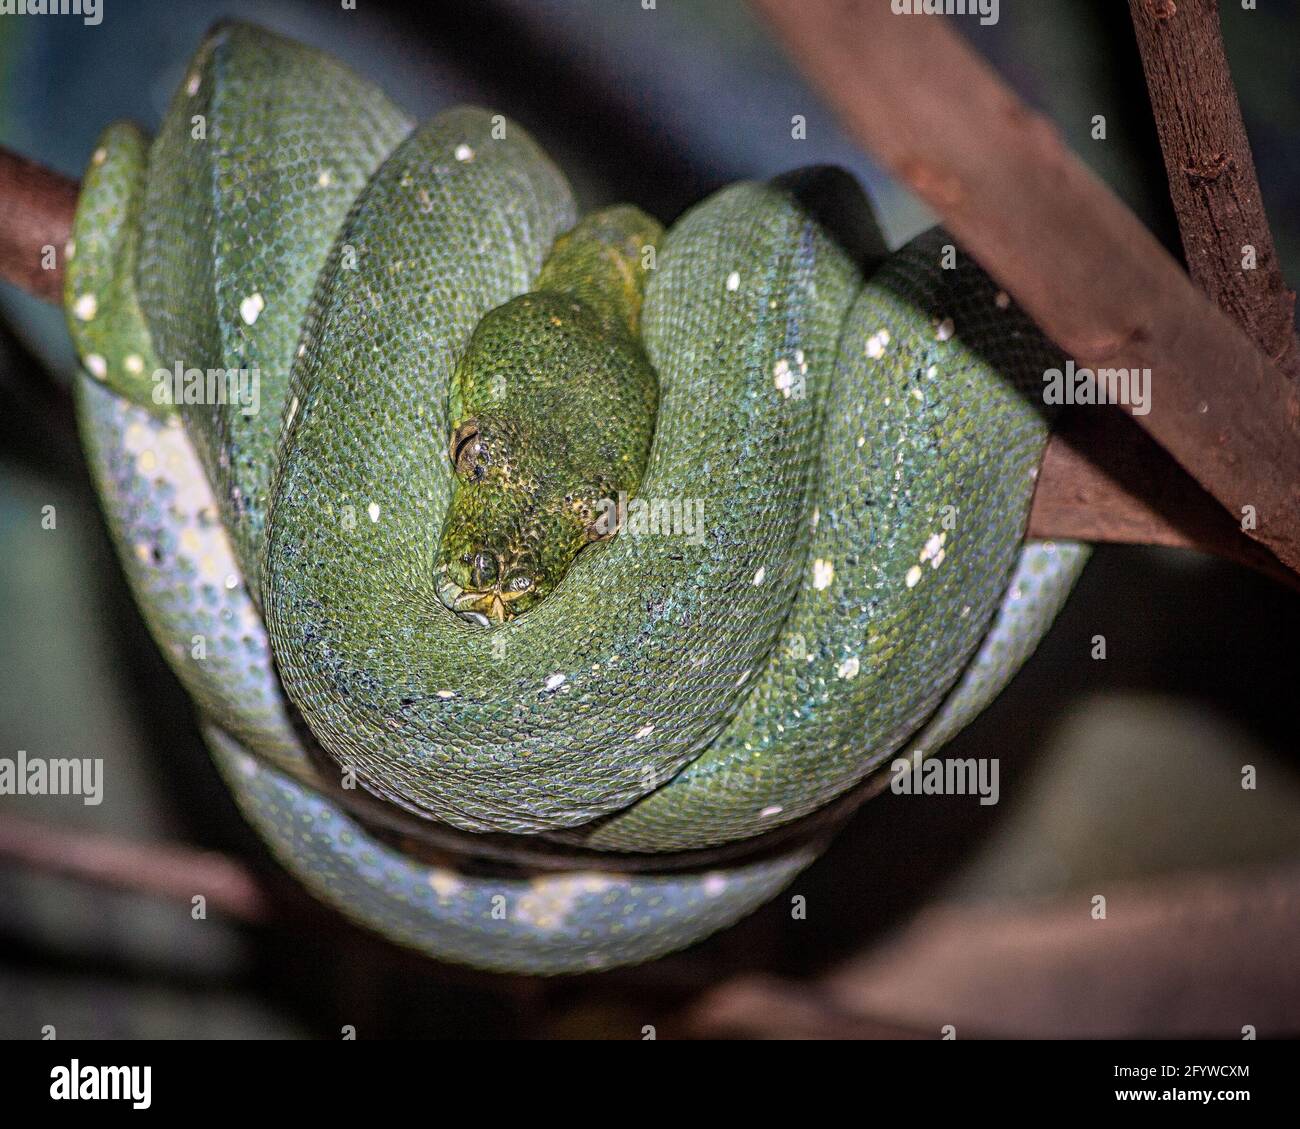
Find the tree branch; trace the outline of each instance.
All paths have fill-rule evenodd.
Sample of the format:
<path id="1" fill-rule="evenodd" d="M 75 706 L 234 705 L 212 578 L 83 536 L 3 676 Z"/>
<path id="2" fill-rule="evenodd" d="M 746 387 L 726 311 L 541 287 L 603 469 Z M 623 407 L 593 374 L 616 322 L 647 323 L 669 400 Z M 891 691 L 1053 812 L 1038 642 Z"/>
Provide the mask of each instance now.
<path id="1" fill-rule="evenodd" d="M 58 874 L 110 887 L 188 903 L 196 895 L 202 895 L 210 906 L 246 923 L 261 924 L 269 918 L 272 898 L 253 874 L 238 862 L 224 856 L 176 844 L 138 843 L 107 835 L 99 835 L 6 815 L 0 822 L 0 859 L 13 860 L 44 872 Z"/>
<path id="2" fill-rule="evenodd" d="M 945 1024 L 955 1025 L 958 1039 L 974 1037 L 1024 1038 L 1241 1037 L 1243 1024 L 1255 1025 L 1261 1038 L 1293 1036 L 1300 1028 L 1300 967 L 1293 958 L 1300 927 L 1300 872 L 1293 863 L 1269 869 L 1171 876 L 1158 880 L 1099 883 L 1108 905 L 1105 921 L 1091 918 L 1091 890 L 1041 900 L 928 905 L 909 923 L 821 979 L 808 983 L 742 976 L 727 979 L 692 1004 L 682 1024 L 695 1037 L 800 1037 L 812 1034 L 898 1037 L 896 1028 L 938 1039 Z"/>
<path id="3" fill-rule="evenodd" d="M 1181 235 L 1188 272 L 1195 283 L 1237 323 L 1275 365 L 1293 379 L 1300 375 L 1294 318 L 1295 294 L 1287 286 L 1276 254 L 1235 89 L 1225 53 L 1216 0 L 1128 0 Z M 1247 247 L 1253 248 L 1256 264 L 1252 270 L 1242 266 Z"/>
<path id="4" fill-rule="evenodd" d="M 1085 411 L 1066 413 L 1050 440 L 1043 458 L 1029 522 L 1029 534 L 1037 538 L 1154 545 L 1208 552 L 1250 568 L 1294 590 L 1300 591 L 1300 576 L 1288 569 L 1263 545 L 1245 536 L 1236 522 L 1166 452 L 1122 413 Z"/>
<path id="5" fill-rule="evenodd" d="M 975 1035 L 1060 1037 L 1235 1034 L 1239 1023 L 1257 1024 L 1263 1037 L 1300 1031 L 1300 981 L 1293 955 L 1300 918 L 1300 869 L 1287 864 L 1274 869 L 1176 876 L 1137 883 L 1102 883 L 1110 909 L 1106 922 L 1091 921 L 1086 892 L 1039 901 L 934 905 L 824 978 L 807 984 L 744 975 L 726 980 L 688 1005 L 680 1026 L 694 1037 L 938 1038 L 942 1024 L 953 1023 L 961 1038 Z M 8 816 L 0 820 L 0 860 L 187 905 L 196 893 L 206 896 L 209 906 L 252 925 L 297 920 L 299 927 L 318 929 L 317 903 L 308 899 L 286 915 L 284 892 L 266 885 L 239 860 L 173 843 L 141 843 Z"/>
<path id="6" fill-rule="evenodd" d="M 78 188 L 76 182 L 6 150 L 0 149 L 0 275 L 33 295 L 56 304 L 62 302 L 62 265 L 77 200 Z M 47 254 L 46 247 L 54 248 L 52 258 Z"/>
<path id="7" fill-rule="evenodd" d="M 1295 587 L 1298 580 L 1267 551 L 1244 536 L 1212 500 L 1153 442 L 1112 413 L 1074 413 L 1081 418 L 1050 440 L 1039 479 L 1029 522 L 1029 535 L 1040 538 L 1165 545 L 1194 548 L 1246 565 Z M 0 147 L 0 276 L 49 301 L 61 302 L 63 248 L 67 240 L 77 195 L 77 184 Z M 59 249 L 54 270 L 39 270 L 41 248 L 48 244 Z"/>
<path id="8" fill-rule="evenodd" d="M 1197 292 L 1187 275 L 1125 206 L 1065 146 L 1048 122 L 1025 105 L 941 18 L 893 15 L 885 0 L 755 0 L 806 74 L 868 150 L 942 216 L 952 232 L 1053 340 L 1083 367 L 1150 370 L 1154 379 L 1149 414 L 1134 418 L 1238 521 L 1251 506 L 1259 527 L 1247 531 L 1294 571 L 1300 570 L 1300 402 L 1292 385 L 1222 313 Z"/>

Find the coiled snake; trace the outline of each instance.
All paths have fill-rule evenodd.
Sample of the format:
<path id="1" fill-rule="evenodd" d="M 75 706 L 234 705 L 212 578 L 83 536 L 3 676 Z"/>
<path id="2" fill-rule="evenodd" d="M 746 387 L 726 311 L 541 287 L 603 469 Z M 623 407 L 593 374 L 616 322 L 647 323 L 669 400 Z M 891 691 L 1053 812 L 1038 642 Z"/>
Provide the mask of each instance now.
<path id="1" fill-rule="evenodd" d="M 85 447 L 126 572 L 155 638 L 198 706 L 215 760 L 248 818 L 285 865 L 320 897 L 371 928 L 441 958 L 519 972 L 581 971 L 651 958 L 699 939 L 768 900 L 817 854 L 831 820 L 815 814 L 849 807 L 893 757 L 930 754 L 993 698 L 1031 651 L 1068 593 L 1087 549 L 1023 541 L 1028 508 L 1049 422 L 1035 390 L 1055 357 L 1046 340 L 939 230 L 885 257 L 864 199 L 844 174 L 818 169 L 720 190 L 663 232 L 633 208 L 609 209 L 578 225 L 564 178 L 516 123 L 477 108 L 456 108 L 417 128 L 377 90 L 325 56 L 248 26 L 221 25 L 206 38 L 153 141 L 129 125 L 110 126 L 86 173 L 66 275 L 68 320 L 85 367 L 77 402 Z"/>

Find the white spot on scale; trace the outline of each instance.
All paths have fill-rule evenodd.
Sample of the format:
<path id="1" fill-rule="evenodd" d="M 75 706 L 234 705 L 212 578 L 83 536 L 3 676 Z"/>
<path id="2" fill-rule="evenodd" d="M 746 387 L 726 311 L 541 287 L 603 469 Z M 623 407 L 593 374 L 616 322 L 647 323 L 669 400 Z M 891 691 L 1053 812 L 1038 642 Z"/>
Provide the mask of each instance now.
<path id="1" fill-rule="evenodd" d="M 317 185 L 322 188 L 328 188 L 332 182 L 332 175 L 330 169 L 322 169 L 318 175 L 317 180 Z"/>
<path id="2" fill-rule="evenodd" d="M 372 523 L 378 523 L 380 515 L 380 508 L 379 504 L 375 502 L 371 502 L 366 509 Z"/>
<path id="3" fill-rule="evenodd" d="M 860 671 L 860 662 L 857 656 L 851 656 L 837 666 L 837 674 L 840 679 L 847 680 L 851 680 L 855 678 Z"/>
<path id="4" fill-rule="evenodd" d="M 834 578 L 834 567 L 831 561 L 818 558 L 813 562 L 813 585 L 816 590 L 823 590 L 829 587 Z"/>
<path id="5" fill-rule="evenodd" d="M 454 154 L 457 161 L 464 162 L 468 162 L 474 160 L 475 152 L 467 143 L 461 143 L 455 149 Z"/>
<path id="6" fill-rule="evenodd" d="M 455 872 L 445 868 L 435 867 L 430 870 L 428 881 L 429 885 L 440 898 L 449 898 L 460 892 L 463 888 L 463 883 Z"/>
<path id="7" fill-rule="evenodd" d="M 91 160 L 93 165 L 98 166 L 103 164 L 107 157 L 107 152 L 105 148 L 99 147 L 93 152 Z"/>
<path id="8" fill-rule="evenodd" d="M 994 300 L 995 306 L 1000 310 L 1007 310 L 1010 306 L 1011 302 L 1010 297 L 1005 290 L 999 290 L 996 294 Z"/>
<path id="9" fill-rule="evenodd" d="M 196 95 L 201 85 L 201 78 L 200 74 L 196 72 L 189 76 L 185 87 L 187 95 L 192 96 Z"/>
<path id="10" fill-rule="evenodd" d="M 788 398 L 793 381 L 789 362 L 784 358 L 777 361 L 773 369 L 773 379 L 775 388 Z"/>
<path id="11" fill-rule="evenodd" d="M 456 697 L 457 695 L 456 691 L 447 689 L 441 689 L 436 692 L 436 696 L 442 699 L 450 699 Z"/>
<path id="12" fill-rule="evenodd" d="M 779 814 L 783 811 L 783 805 L 767 805 L 758 812 L 760 818 L 769 818 Z"/>
<path id="13" fill-rule="evenodd" d="M 908 571 L 905 578 L 906 586 L 910 589 L 915 587 L 920 580 L 923 572 L 919 566 L 914 565 Z"/>
<path id="14" fill-rule="evenodd" d="M 936 534 L 932 534 L 925 544 L 920 555 L 920 561 L 923 563 L 934 558 L 938 554 L 942 553 L 946 540 L 946 532 Z"/>
<path id="15" fill-rule="evenodd" d="M 512 918 L 537 930 L 548 931 L 561 927 L 586 898 L 603 896 L 616 886 L 616 880 L 609 875 L 592 872 L 578 872 L 548 875 L 530 880 L 528 887 L 515 901 Z"/>
<path id="16" fill-rule="evenodd" d="M 143 360 L 139 354 L 131 353 L 124 358 L 124 366 L 128 372 L 134 375 L 140 375 L 143 371 Z"/>
<path id="17" fill-rule="evenodd" d="M 545 690 L 553 692 L 566 682 L 567 676 L 562 673 L 554 673 L 547 677 L 545 684 Z"/>
<path id="18" fill-rule="evenodd" d="M 265 307 L 265 302 L 260 292 L 255 292 L 241 300 L 239 309 L 242 320 L 249 326 L 254 324 Z"/>
<path id="19" fill-rule="evenodd" d="M 107 377 L 107 363 L 104 357 L 95 353 L 90 353 L 84 359 L 84 363 L 87 370 L 97 379 L 102 381 Z"/>
<path id="20" fill-rule="evenodd" d="M 711 898 L 719 897 L 726 891 L 727 881 L 724 875 L 717 873 L 711 873 L 704 877 L 703 889 L 704 894 Z"/>
<path id="21" fill-rule="evenodd" d="M 73 313 L 80 321 L 90 321 L 95 318 L 98 308 L 97 298 L 92 292 L 78 296 L 73 305 Z"/>
<path id="22" fill-rule="evenodd" d="M 655 724 L 651 723 L 640 728 L 635 735 L 635 739 L 640 740 L 646 738 L 655 731 Z"/>
<path id="23" fill-rule="evenodd" d="M 887 330 L 881 329 L 867 339 L 865 353 L 869 358 L 878 359 L 883 356 L 886 348 L 890 341 L 890 336 Z"/>
<path id="24" fill-rule="evenodd" d="M 725 283 L 727 291 L 734 292 L 738 290 L 740 283 L 740 274 L 736 271 L 732 271 L 728 276 Z"/>
<path id="25" fill-rule="evenodd" d="M 947 341 L 953 337 L 955 330 L 955 324 L 951 318 L 945 318 L 936 323 L 936 339 L 940 341 Z"/>
<path id="26" fill-rule="evenodd" d="M 765 567 L 761 566 L 755 573 L 752 582 L 754 586 L 760 586 L 763 584 L 765 577 Z"/>

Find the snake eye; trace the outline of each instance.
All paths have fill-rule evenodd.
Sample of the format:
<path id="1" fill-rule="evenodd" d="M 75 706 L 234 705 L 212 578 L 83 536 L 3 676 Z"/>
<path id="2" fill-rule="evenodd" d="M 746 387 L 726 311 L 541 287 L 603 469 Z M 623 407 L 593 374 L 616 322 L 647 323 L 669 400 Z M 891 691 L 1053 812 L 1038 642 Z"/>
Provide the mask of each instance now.
<path id="1" fill-rule="evenodd" d="M 450 446 L 450 457 L 456 472 L 464 478 L 481 478 L 482 474 L 478 468 L 477 457 L 481 451 L 479 426 L 476 420 L 470 420 L 462 423 L 453 433 Z"/>
<path id="2" fill-rule="evenodd" d="M 533 583 L 529 576 L 519 575 L 510 580 L 507 585 L 510 590 L 518 592 L 522 592 L 531 588 Z"/>
<path id="3" fill-rule="evenodd" d="M 477 587 L 483 587 L 495 583 L 497 575 L 497 563 L 495 558 L 492 554 L 482 551 L 473 554 L 470 564 L 473 571 L 474 581 Z"/>

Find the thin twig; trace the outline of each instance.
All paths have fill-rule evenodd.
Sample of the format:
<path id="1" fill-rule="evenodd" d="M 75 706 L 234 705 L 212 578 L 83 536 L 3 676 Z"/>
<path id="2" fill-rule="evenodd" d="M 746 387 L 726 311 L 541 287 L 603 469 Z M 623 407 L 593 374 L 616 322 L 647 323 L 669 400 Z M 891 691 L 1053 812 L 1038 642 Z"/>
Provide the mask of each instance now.
<path id="1" fill-rule="evenodd" d="M 1130 0 L 1130 9 L 1181 235 L 1188 272 L 1197 285 L 1246 332 L 1275 365 L 1294 379 L 1300 374 L 1300 360 L 1295 331 L 1295 294 L 1287 286 L 1278 261 L 1235 88 L 1230 73 L 1220 27 L 1217 0 Z M 1253 254 L 1253 266 L 1242 265 Z"/>
<path id="2" fill-rule="evenodd" d="M 135 842 L 110 835 L 100 835 L 6 815 L 0 822 L 0 858 L 17 861 L 35 869 L 164 899 L 186 902 L 201 894 L 209 906 L 246 923 L 263 924 L 269 919 L 274 898 L 247 867 L 226 856 L 177 844 Z"/>
<path id="3" fill-rule="evenodd" d="M 839 1009 L 834 996 L 823 988 L 784 980 L 773 976 L 750 974 L 733 978 L 707 992 L 685 1010 L 677 1025 L 688 1037 L 700 1039 L 751 1038 L 816 1040 L 895 1041 L 938 1039 L 938 1031 L 924 1031 Z"/>
<path id="4" fill-rule="evenodd" d="M 1295 388 L 1227 317 L 1200 294 L 1185 273 L 1118 198 L 1073 155 L 1045 119 L 1028 108 L 942 18 L 894 16 L 885 0 L 755 0 L 808 78 L 823 93 L 854 134 L 890 171 L 938 212 L 960 242 L 1081 367 L 1150 370 L 1154 379 L 1148 414 L 1134 417 L 1238 522 L 1249 516 L 1258 524 L 1245 530 L 1294 571 L 1300 571 L 1300 405 Z"/>

